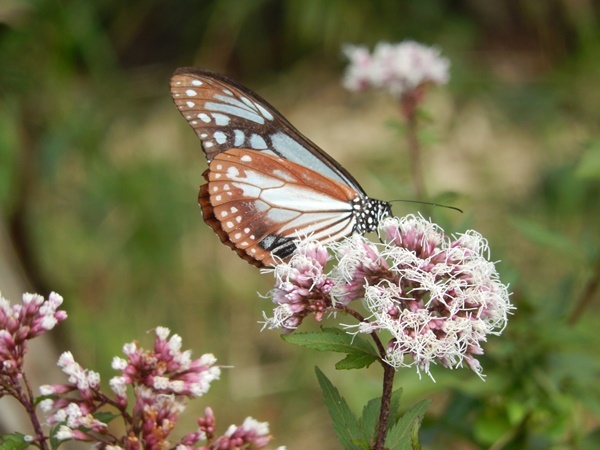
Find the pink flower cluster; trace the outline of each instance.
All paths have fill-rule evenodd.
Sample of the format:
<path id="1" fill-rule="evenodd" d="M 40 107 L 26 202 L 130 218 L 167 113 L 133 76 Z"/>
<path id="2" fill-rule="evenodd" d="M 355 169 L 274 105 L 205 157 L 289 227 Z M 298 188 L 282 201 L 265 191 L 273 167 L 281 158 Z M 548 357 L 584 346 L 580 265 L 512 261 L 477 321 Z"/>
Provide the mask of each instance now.
<path id="1" fill-rule="evenodd" d="M 481 377 L 482 368 L 475 357 L 484 353 L 481 345 L 489 334 L 500 334 L 507 323 L 507 316 L 512 308 L 507 287 L 500 282 L 494 263 L 490 262 L 487 241 L 479 234 L 471 230 L 457 237 L 449 237 L 436 225 L 418 216 L 410 215 L 403 218 L 389 218 L 384 220 L 379 230 L 385 237 L 385 244 L 375 244 L 356 234 L 331 247 L 337 263 L 330 272 L 325 270 L 324 263 L 327 259 L 327 250 L 314 241 L 300 241 L 297 256 L 275 268 L 276 285 L 270 296 L 276 304 L 274 318 L 266 318 L 266 327 L 288 329 L 290 320 L 297 324 L 320 304 L 318 320 L 325 309 L 333 313 L 339 305 L 346 307 L 353 300 L 363 298 L 367 312 L 366 319 L 357 325 L 346 327 L 356 333 L 386 332 L 383 336 L 391 336 L 387 344 L 385 361 L 395 368 L 413 366 L 429 374 L 431 364 L 439 363 L 448 368 L 460 367 L 464 362 Z M 276 311 L 283 309 L 290 313 L 286 316 Z"/>
<path id="2" fill-rule="evenodd" d="M 24 354 L 27 350 L 27 341 L 36 337 L 50 330 L 67 318 L 66 312 L 57 308 L 63 303 L 63 297 L 53 292 L 49 296 L 47 302 L 41 295 L 26 293 L 22 295 L 22 304 L 11 305 L 8 300 L 0 295 L 0 359 L 2 376 L 18 373 L 22 368 Z"/>
<path id="3" fill-rule="evenodd" d="M 234 449 L 257 449 L 265 447 L 271 439 L 267 424 L 257 422 L 249 417 L 240 427 L 232 426 L 223 436 L 215 436 L 215 419 L 211 409 L 207 408 L 204 417 L 198 418 L 198 428 L 174 443 L 169 437 L 186 405 L 188 399 L 201 396 L 209 390 L 211 382 L 219 378 L 220 370 L 213 355 L 207 353 L 194 361 L 191 357 L 191 351 L 181 351 L 181 338 L 177 335 L 169 336 L 170 330 L 158 326 L 153 350 L 145 350 L 136 342 L 126 344 L 123 349 L 126 358 L 114 357 L 112 367 L 122 373 L 110 379 L 110 386 L 116 395 L 113 399 L 101 392 L 99 374 L 82 368 L 67 351 L 60 358 L 58 364 L 68 376 L 68 384 L 48 385 L 40 387 L 41 394 L 49 397 L 41 402 L 41 408 L 49 414 L 48 423 L 60 426 L 55 437 L 60 440 L 73 440 L 94 442 L 96 448 L 136 450 L 140 449 L 159 450 L 174 448 L 183 449 L 225 450 Z M 115 408 L 123 418 L 126 430 L 122 437 L 112 434 L 98 414 L 107 406 Z M 132 407 L 129 413 L 127 391 L 128 385 L 133 388 Z"/>
<path id="4" fill-rule="evenodd" d="M 181 351 L 182 342 L 180 336 L 174 335 L 169 338 L 169 329 L 157 326 L 154 350 L 143 350 L 136 341 L 123 346 L 123 351 L 127 359 L 115 357 L 112 363 L 113 369 L 121 371 L 122 375 L 112 378 L 110 382 L 111 387 L 119 399 L 126 399 L 125 393 L 127 385 L 144 386 L 160 394 L 167 394 L 182 395 L 192 398 L 201 396 L 208 391 L 211 382 L 220 377 L 220 368 L 214 365 L 216 360 L 212 354 L 206 354 L 195 360 L 191 360 L 191 351 Z"/>
<path id="5" fill-rule="evenodd" d="M 402 96 L 426 84 L 446 84 L 449 78 L 449 61 L 441 55 L 439 49 L 428 47 L 413 41 L 405 41 L 397 44 L 382 42 L 377 44 L 372 54 L 363 46 L 346 45 L 343 50 L 350 62 L 345 74 L 343 83 L 346 88 L 353 91 L 364 90 L 371 87 L 387 89 L 393 96 Z"/>
<path id="6" fill-rule="evenodd" d="M 321 320 L 324 312 L 332 306 L 329 294 L 334 282 L 323 272 L 330 257 L 326 249 L 318 242 L 304 239 L 288 263 L 284 263 L 275 267 L 274 271 L 276 280 L 275 287 L 270 293 L 272 300 L 278 305 L 274 310 L 274 317 L 270 319 L 265 317 L 265 328 L 283 328 L 285 332 L 290 332 L 298 327 L 307 315 L 314 314 L 317 321 Z"/>

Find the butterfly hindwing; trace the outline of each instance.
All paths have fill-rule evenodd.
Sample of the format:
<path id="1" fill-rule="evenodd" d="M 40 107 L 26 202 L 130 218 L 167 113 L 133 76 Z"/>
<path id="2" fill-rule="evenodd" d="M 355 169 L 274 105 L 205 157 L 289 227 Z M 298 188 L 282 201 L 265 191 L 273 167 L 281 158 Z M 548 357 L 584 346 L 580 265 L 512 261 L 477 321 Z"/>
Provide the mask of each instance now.
<path id="1" fill-rule="evenodd" d="M 293 241 L 308 235 L 325 243 L 336 240 L 352 231 L 354 220 L 353 202 L 358 195 L 351 189 L 318 173 L 297 164 L 255 150 L 231 149 L 216 156 L 211 162 L 206 176 L 208 183 L 202 187 L 199 198 L 205 220 L 219 235 L 222 241 L 234 249 L 245 259 L 257 260 L 266 266 L 274 263 L 272 255 L 284 259 L 296 248 Z"/>

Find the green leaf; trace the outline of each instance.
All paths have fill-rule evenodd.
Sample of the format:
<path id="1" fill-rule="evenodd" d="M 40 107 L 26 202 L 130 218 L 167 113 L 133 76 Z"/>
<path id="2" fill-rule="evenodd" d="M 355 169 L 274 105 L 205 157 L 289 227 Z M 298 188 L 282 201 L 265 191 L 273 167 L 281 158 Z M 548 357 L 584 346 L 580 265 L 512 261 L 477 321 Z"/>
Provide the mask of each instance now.
<path id="1" fill-rule="evenodd" d="M 294 333 L 287 335 L 282 335 L 282 339 L 290 343 L 322 351 L 331 351 L 343 353 L 355 353 L 359 351 L 365 353 L 371 354 L 377 358 L 377 354 L 372 345 L 363 338 L 359 336 L 354 336 L 335 328 L 323 328 L 321 332 Z"/>
<path id="2" fill-rule="evenodd" d="M 402 396 L 402 387 L 392 393 L 390 404 L 390 412 L 389 417 L 390 417 L 388 425 L 388 430 L 392 428 L 401 418 L 401 414 L 399 409 L 401 396 Z"/>
<path id="3" fill-rule="evenodd" d="M 25 435 L 21 433 L 13 433 L 0 436 L 0 450 L 21 450 L 26 448 L 31 444 L 25 440 Z"/>
<path id="4" fill-rule="evenodd" d="M 375 357 L 371 355 L 363 353 L 352 353 L 347 355 L 344 359 L 340 360 L 335 366 L 337 370 L 341 370 L 358 369 L 365 367 L 369 367 L 372 363 L 376 361 Z"/>
<path id="5" fill-rule="evenodd" d="M 116 418 L 120 416 L 120 414 L 116 414 L 106 411 L 101 411 L 94 413 L 92 416 L 103 423 L 107 424 L 109 423 Z"/>
<path id="6" fill-rule="evenodd" d="M 425 413 L 430 403 L 430 400 L 424 400 L 416 405 L 404 414 L 400 420 L 390 429 L 385 444 L 387 449 L 392 450 L 416 450 L 420 449 L 420 444 L 418 438 L 418 432 Z"/>
<path id="7" fill-rule="evenodd" d="M 510 221 L 514 227 L 526 237 L 534 243 L 547 249 L 552 249 L 566 256 L 570 256 L 574 259 L 581 260 L 582 250 L 564 235 L 549 229 L 542 225 L 528 220 L 518 218 L 514 218 Z"/>
<path id="8" fill-rule="evenodd" d="M 61 422 L 52 427 L 50 433 L 50 447 L 53 449 L 57 449 L 63 442 L 67 442 L 67 440 L 59 440 L 55 438 L 56 434 L 61 426 L 66 424 L 64 423 L 66 422 Z"/>
<path id="9" fill-rule="evenodd" d="M 321 370 L 317 367 L 315 367 L 317 378 L 321 387 L 324 401 L 333 422 L 333 426 L 339 441 L 345 450 L 358 450 L 368 448 L 368 438 L 362 434 L 361 429 L 356 419 L 345 400 L 339 393 L 339 392 Z"/>
<path id="10" fill-rule="evenodd" d="M 370 366 L 378 357 L 374 347 L 366 340 L 360 336 L 353 336 L 341 330 L 334 328 L 323 328 L 321 332 L 301 333 L 296 333 L 288 335 L 282 335 L 282 339 L 290 343 L 321 351 L 332 351 L 340 353 L 346 353 L 349 355 L 335 365 L 338 370 L 345 369 L 356 369 Z"/>
<path id="11" fill-rule="evenodd" d="M 364 406 L 361 417 L 359 421 L 359 425 L 362 430 L 363 434 L 368 437 L 368 442 L 373 442 L 376 431 L 378 425 L 381 406 L 381 397 L 377 397 L 372 399 Z"/>
<path id="12" fill-rule="evenodd" d="M 365 436 L 368 436 L 369 442 L 373 442 L 375 437 L 379 421 L 379 417 L 381 408 L 381 397 L 377 397 L 370 400 L 363 409 L 362 415 L 359 421 L 359 424 Z M 392 393 L 392 397 L 390 403 L 389 421 L 387 427 L 389 431 L 400 418 L 398 412 L 402 389 L 400 388 Z"/>

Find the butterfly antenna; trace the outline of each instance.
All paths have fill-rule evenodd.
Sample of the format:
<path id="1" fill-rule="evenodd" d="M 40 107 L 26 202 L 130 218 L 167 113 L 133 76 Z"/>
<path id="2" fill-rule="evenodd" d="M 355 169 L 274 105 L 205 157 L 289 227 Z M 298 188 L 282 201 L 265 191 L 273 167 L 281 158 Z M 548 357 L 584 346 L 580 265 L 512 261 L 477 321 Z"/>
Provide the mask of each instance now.
<path id="1" fill-rule="evenodd" d="M 397 199 L 399 200 L 391 200 L 390 203 L 395 202 L 415 203 L 420 204 L 433 206 L 445 208 L 457 211 L 461 213 L 464 211 L 459 208 L 452 206 L 446 205 L 430 202 L 411 200 Z"/>

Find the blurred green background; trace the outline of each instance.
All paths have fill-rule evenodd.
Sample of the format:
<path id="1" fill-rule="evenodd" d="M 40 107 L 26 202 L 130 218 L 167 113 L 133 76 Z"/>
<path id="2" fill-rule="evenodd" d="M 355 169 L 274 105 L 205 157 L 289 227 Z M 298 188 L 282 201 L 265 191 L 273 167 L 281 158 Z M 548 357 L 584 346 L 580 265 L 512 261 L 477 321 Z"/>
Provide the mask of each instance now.
<path id="1" fill-rule="evenodd" d="M 365 44 L 412 39 L 441 48 L 452 64 L 449 85 L 429 91 L 421 131 L 426 181 L 433 198 L 465 209 L 464 215 L 437 209 L 433 217 L 451 233 L 473 228 L 487 237 L 504 282 L 510 283 L 516 310 L 503 336 L 491 338 L 482 361 L 488 381 L 482 382 L 471 371 L 434 370 L 435 383 L 409 369 L 399 372 L 395 385 L 405 387 L 405 407 L 423 398 L 434 398 L 421 434 L 427 449 L 600 449 L 600 324 L 598 287 L 600 275 L 600 6 L 594 0 L 569 0 L 482 2 L 464 0 L 392 1 L 242 0 L 158 1 L 1 0 L 0 5 L 0 219 L 3 256 L 27 281 L 25 288 L 47 295 L 52 289 L 63 295 L 70 318 L 55 335 L 57 350 L 71 349 L 83 365 L 101 371 L 105 382 L 113 375 L 109 363 L 125 343 L 135 339 L 150 347 L 152 337 L 144 332 L 160 324 L 171 328 L 197 356 L 210 351 L 228 368 L 207 396 L 191 404 L 183 431 L 189 431 L 205 405 L 213 406 L 222 431 L 247 416 L 269 421 L 277 443 L 291 449 L 338 449 L 313 372 L 318 364 L 357 410 L 380 391 L 380 370 L 335 373 L 335 357 L 284 344 L 276 332 L 260 332 L 261 312 L 272 306 L 258 295 L 268 293 L 273 280 L 236 257 L 203 222 L 195 199 L 206 164 L 198 140 L 172 104 L 167 83 L 176 66 L 193 65 L 225 73 L 262 94 L 302 131 L 349 169 L 373 198 L 413 198 L 406 149 L 397 128 L 388 124 L 398 119 L 395 101 L 382 93 L 348 94 L 340 84 L 345 62 L 340 49 L 344 43 Z M 395 203 L 396 215 L 418 212 L 418 205 Z M 8 270 L 0 276 L 1 283 L 10 283 Z"/>

